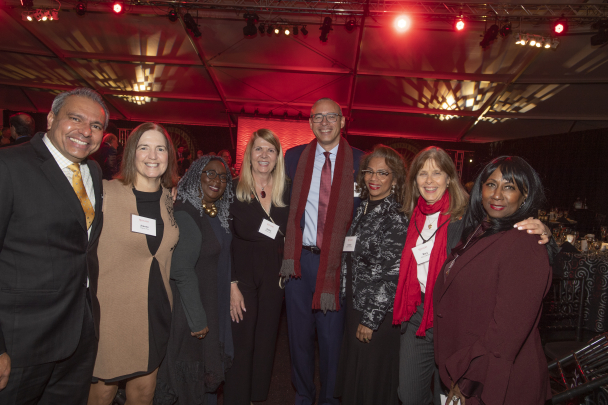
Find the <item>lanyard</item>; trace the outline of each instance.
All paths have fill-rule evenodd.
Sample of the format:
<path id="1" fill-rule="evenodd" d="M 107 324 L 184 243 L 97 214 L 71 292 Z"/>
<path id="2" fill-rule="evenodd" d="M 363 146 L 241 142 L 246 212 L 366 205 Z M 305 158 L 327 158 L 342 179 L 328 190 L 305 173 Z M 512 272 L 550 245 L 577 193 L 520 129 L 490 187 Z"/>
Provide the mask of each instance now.
<path id="1" fill-rule="evenodd" d="M 416 221 L 414 219 L 416 229 L 419 235 L 419 237 L 423 240 L 423 244 L 427 243 L 427 242 L 433 238 L 440 228 L 441 229 L 448 221 L 446 221 L 438 227 L 434 233 L 427 239 L 424 238 L 421 234 L 420 230 L 418 229 Z M 439 219 L 438 220 L 439 222 Z"/>
<path id="2" fill-rule="evenodd" d="M 256 190 L 254 188 L 253 192 L 256 199 L 268 217 L 273 223 L 274 224 L 276 225 L 275 221 L 272 218 L 269 213 L 270 212 L 267 212 L 263 205 L 260 201 L 257 194 Z M 285 236 L 279 227 L 278 232 L 283 236 Z"/>

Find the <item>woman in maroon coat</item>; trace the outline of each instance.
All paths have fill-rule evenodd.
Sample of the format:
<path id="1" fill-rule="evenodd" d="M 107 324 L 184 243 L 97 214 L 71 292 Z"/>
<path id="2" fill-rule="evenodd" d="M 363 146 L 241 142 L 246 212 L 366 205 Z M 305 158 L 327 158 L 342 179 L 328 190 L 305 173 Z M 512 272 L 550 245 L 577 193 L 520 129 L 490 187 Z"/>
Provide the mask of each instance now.
<path id="1" fill-rule="evenodd" d="M 461 243 L 453 250 L 436 282 L 434 296 L 435 355 L 442 381 L 451 391 L 447 400 L 469 405 L 481 404 L 492 405 L 543 405 L 550 395 L 547 365 L 537 327 L 541 311 L 541 302 L 551 283 L 551 271 L 546 248 L 538 243 L 533 235 L 523 235 L 513 228 L 514 224 L 534 214 L 545 199 L 538 174 L 520 157 L 500 157 L 488 164 L 476 180 L 465 219 L 465 229 Z"/>

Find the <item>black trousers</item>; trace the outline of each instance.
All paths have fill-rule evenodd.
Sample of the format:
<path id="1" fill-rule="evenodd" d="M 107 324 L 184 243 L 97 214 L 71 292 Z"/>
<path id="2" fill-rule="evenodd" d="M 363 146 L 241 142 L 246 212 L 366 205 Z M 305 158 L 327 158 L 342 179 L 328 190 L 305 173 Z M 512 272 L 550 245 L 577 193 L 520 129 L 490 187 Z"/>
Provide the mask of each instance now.
<path id="1" fill-rule="evenodd" d="M 240 279 L 238 286 L 244 298 L 246 310 L 243 314 L 243 320 L 238 323 L 232 321 L 232 331 L 234 346 L 234 355 L 233 364 L 226 374 L 224 389 L 224 405 L 249 405 L 251 401 L 262 401 L 266 400 L 269 390 L 274 359 L 278 329 L 284 293 L 279 287 L 279 278 L 277 272 L 265 272 L 269 274 L 254 275 L 249 279 Z"/>
<path id="2" fill-rule="evenodd" d="M 97 351 L 97 339 L 95 335 L 92 315 L 90 305 L 86 304 L 80 340 L 75 352 L 68 358 L 55 362 L 17 368 L 11 370 L 8 383 L 5 389 L 0 392 L 0 404 L 5 405 L 86 405 Z"/>

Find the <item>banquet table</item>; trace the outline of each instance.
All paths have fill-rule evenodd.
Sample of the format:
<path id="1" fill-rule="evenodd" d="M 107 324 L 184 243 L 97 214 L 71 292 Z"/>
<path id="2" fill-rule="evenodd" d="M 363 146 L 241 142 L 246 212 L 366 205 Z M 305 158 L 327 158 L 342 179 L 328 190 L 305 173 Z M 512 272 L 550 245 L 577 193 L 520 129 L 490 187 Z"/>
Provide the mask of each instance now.
<path id="1" fill-rule="evenodd" d="M 578 277 L 584 278 L 585 299 L 584 306 L 584 328 L 598 333 L 608 331 L 608 257 L 605 255 L 596 255 L 577 253 L 568 253 L 560 252 L 557 256 L 553 267 L 554 271 L 554 276 L 567 278 Z"/>

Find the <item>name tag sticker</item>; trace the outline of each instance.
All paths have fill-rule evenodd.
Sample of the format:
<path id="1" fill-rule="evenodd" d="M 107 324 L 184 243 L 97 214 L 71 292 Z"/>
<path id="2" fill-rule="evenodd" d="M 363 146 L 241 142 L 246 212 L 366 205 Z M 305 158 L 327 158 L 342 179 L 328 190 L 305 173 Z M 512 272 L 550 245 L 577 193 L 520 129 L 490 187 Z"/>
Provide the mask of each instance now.
<path id="1" fill-rule="evenodd" d="M 343 248 L 344 253 L 345 252 L 353 252 L 355 248 L 357 237 L 358 236 L 349 236 L 351 237 L 346 237 L 345 240 Z"/>
<path id="2" fill-rule="evenodd" d="M 359 191 L 358 193 L 357 190 L 357 182 L 354 182 L 354 197 L 359 197 L 360 195 Z"/>
<path id="3" fill-rule="evenodd" d="M 262 223 L 259 229 L 259 232 L 267 236 L 272 239 L 275 239 L 277 233 L 279 229 L 279 226 L 265 219 L 263 219 Z"/>
<path id="4" fill-rule="evenodd" d="M 156 220 L 132 214 L 132 232 L 145 234 L 147 235 L 156 236 Z"/>
<path id="5" fill-rule="evenodd" d="M 428 262 L 430 259 L 431 250 L 432 246 L 429 244 L 423 244 L 412 248 L 412 251 L 418 264 L 422 264 Z"/>

